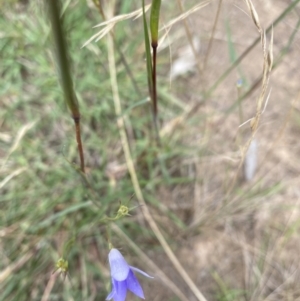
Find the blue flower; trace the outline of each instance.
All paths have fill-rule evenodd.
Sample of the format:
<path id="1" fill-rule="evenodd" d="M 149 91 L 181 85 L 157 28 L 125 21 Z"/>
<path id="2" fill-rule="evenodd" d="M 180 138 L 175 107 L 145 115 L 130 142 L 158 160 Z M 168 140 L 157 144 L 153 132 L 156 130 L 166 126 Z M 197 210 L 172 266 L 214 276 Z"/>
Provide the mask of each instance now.
<path id="1" fill-rule="evenodd" d="M 107 296 L 106 300 L 125 301 L 127 292 L 127 289 L 139 297 L 145 300 L 144 294 L 142 288 L 137 279 L 133 271 L 138 272 L 147 277 L 153 278 L 144 272 L 134 267 L 128 265 L 128 264 L 120 252 L 116 249 L 112 249 L 109 253 L 109 262 L 111 271 L 112 285 L 112 289 L 111 293 Z"/>

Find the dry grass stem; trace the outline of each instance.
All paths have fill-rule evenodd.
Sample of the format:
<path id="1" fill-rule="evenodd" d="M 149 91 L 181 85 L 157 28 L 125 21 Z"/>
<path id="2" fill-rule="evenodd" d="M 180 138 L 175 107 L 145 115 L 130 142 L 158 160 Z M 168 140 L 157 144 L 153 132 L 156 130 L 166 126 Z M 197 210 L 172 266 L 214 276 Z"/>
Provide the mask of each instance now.
<path id="1" fill-rule="evenodd" d="M 32 250 L 31 252 L 29 251 L 18 260 L 10 265 L 0 272 L 0 283 L 4 282 L 7 278 L 25 265 L 30 259 L 34 254 L 34 253 Z"/>
<path id="2" fill-rule="evenodd" d="M 32 121 L 34 122 L 31 122 L 22 126 L 20 130 L 19 130 L 17 135 L 13 144 L 8 152 L 8 153 L 3 161 L 1 168 L 2 169 L 6 163 L 12 153 L 17 150 L 19 146 L 21 141 L 27 132 L 32 128 L 33 128 L 37 121 Z"/>
<path id="3" fill-rule="evenodd" d="M 198 52 L 195 47 L 192 35 L 187 21 L 186 18 L 182 20 L 184 21 L 183 22 L 184 26 L 187 37 L 192 50 L 195 60 L 198 63 L 196 64 L 198 71 L 198 72 L 200 76 L 202 72 L 201 68 L 201 65 L 199 59 L 199 54 L 196 52 Z M 181 14 L 185 13 L 184 12 L 184 10 L 183 5 L 181 0 L 177 0 L 178 5 L 180 9 Z"/>
<path id="4" fill-rule="evenodd" d="M 261 90 L 256 102 L 256 112 L 255 116 L 250 122 L 252 133 L 250 139 L 246 143 L 242 149 L 241 155 L 241 159 L 239 164 L 235 175 L 227 191 L 226 196 L 226 200 L 233 189 L 239 174 L 240 170 L 244 163 L 245 158 L 250 145 L 257 131 L 259 123 L 262 113 L 262 106 L 265 98 L 270 76 L 271 68 L 272 70 L 273 55 L 270 53 L 273 49 L 271 44 L 273 43 L 273 33 L 271 34 L 271 38 L 270 45 L 268 51 L 267 50 L 266 32 L 262 28 L 259 21 L 258 15 L 253 4 L 250 0 L 246 0 L 247 5 L 250 11 L 252 19 L 261 37 L 261 44 L 263 55 L 263 65 L 261 86 Z"/>
<path id="5" fill-rule="evenodd" d="M 22 167 L 24 168 L 20 168 L 16 170 L 9 175 L 4 178 L 0 183 L 0 190 L 12 179 L 26 170 L 28 168 Z"/>
<path id="6" fill-rule="evenodd" d="M 207 69 L 206 68 L 207 63 L 212 46 L 216 29 L 217 23 L 218 22 L 221 9 L 222 4 L 222 0 L 219 0 L 217 11 L 214 22 L 213 27 L 209 41 L 209 42 L 205 56 L 203 62 L 203 70 Z"/>
<path id="7" fill-rule="evenodd" d="M 57 279 L 60 274 L 58 271 L 52 274 L 51 275 L 48 281 L 43 294 L 41 300 L 42 301 L 48 301 L 50 297 L 51 292 Z"/>
<path id="8" fill-rule="evenodd" d="M 111 84 L 113 94 L 113 98 L 115 107 L 115 111 L 117 118 L 117 122 L 120 134 L 122 146 L 123 148 L 125 157 L 129 172 L 137 198 L 139 202 L 142 206 L 142 211 L 152 230 L 161 244 L 164 250 L 172 263 L 178 272 L 186 283 L 188 285 L 199 301 L 206 301 L 206 299 L 200 291 L 182 266 L 166 241 L 156 223 L 152 217 L 144 199 L 139 183 L 132 158 L 126 133 L 124 120 L 122 116 L 122 112 L 121 105 L 118 88 L 116 72 L 114 53 L 114 48 L 112 36 L 108 36 L 107 39 L 108 51 L 109 65 Z"/>
<path id="9" fill-rule="evenodd" d="M 177 23 L 185 19 L 192 14 L 208 5 L 211 1 L 209 0 L 208 1 L 204 1 L 196 5 L 190 9 L 180 15 L 169 22 L 161 28 L 160 27 L 160 31 L 163 30 L 167 29 L 171 27 Z"/>
<path id="10" fill-rule="evenodd" d="M 132 19 L 134 20 L 142 16 L 143 11 L 141 7 L 140 9 L 137 10 L 128 14 L 119 15 L 111 18 L 95 26 L 94 28 L 100 27 L 104 26 L 104 28 L 100 31 L 94 35 L 83 44 L 82 48 L 89 44 L 90 43 L 94 40 L 97 42 L 105 36 L 113 29 L 116 24 L 120 22 L 128 19 Z M 146 7 L 145 5 L 145 11 L 150 10 L 148 9 L 152 6 L 151 5 L 147 5 Z"/>
<path id="11" fill-rule="evenodd" d="M 260 34 L 262 34 L 262 29 L 260 24 L 258 15 L 254 6 L 251 0 L 246 0 L 247 6 L 248 6 L 248 10 L 250 11 L 252 19 Z"/>

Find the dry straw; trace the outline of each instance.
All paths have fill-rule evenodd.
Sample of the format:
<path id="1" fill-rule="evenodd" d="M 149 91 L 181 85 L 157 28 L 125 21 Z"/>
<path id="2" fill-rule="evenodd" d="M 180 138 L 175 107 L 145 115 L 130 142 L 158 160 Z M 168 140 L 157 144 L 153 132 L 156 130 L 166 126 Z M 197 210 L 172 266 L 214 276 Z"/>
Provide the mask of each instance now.
<path id="1" fill-rule="evenodd" d="M 272 69 L 273 59 L 273 29 L 271 33 L 271 38 L 269 43 L 269 47 L 267 49 L 267 44 L 266 33 L 263 29 L 260 23 L 258 15 L 254 6 L 251 0 L 246 0 L 247 5 L 251 15 L 252 20 L 254 23 L 260 35 L 261 40 L 261 44 L 263 55 L 263 66 L 262 75 L 261 88 L 259 96 L 256 102 L 256 112 L 254 116 L 251 121 L 251 129 L 252 133 L 250 138 L 244 146 L 242 150 L 241 159 L 235 175 L 228 189 L 226 199 L 227 199 L 235 185 L 240 170 L 243 164 L 248 150 L 255 135 L 257 131 L 261 116 L 263 112 L 263 104 L 266 97 L 270 75 Z"/>
<path id="2" fill-rule="evenodd" d="M 104 28 L 95 34 L 88 40 L 83 44 L 82 48 L 84 47 L 93 41 L 97 42 L 105 36 L 113 29 L 116 24 L 120 22 L 129 19 L 137 20 L 136 19 L 142 16 L 143 12 L 142 8 L 127 14 L 123 14 L 121 15 L 115 16 L 93 27 L 95 28 L 104 26 Z M 147 5 L 146 7 L 145 5 L 145 12 L 149 9 L 151 5 Z"/>
<path id="3" fill-rule="evenodd" d="M 268 50 L 267 49 L 266 32 L 262 28 L 260 24 L 259 18 L 254 6 L 251 0 L 247 0 L 246 2 L 249 10 L 251 14 L 252 19 L 261 37 L 261 43 L 263 54 L 263 70 L 262 85 L 260 94 L 257 100 L 256 107 L 256 115 L 254 119 L 252 119 L 251 124 L 252 131 L 254 132 L 257 130 L 260 119 L 262 112 L 262 107 L 265 97 L 268 86 L 271 71 L 273 62 L 273 29 L 271 34 L 271 38 Z"/>
<path id="4" fill-rule="evenodd" d="M 123 14 L 121 15 L 115 16 L 93 27 L 95 28 L 100 27 L 105 27 L 95 34 L 83 44 L 82 48 L 86 46 L 93 41 L 97 42 L 105 36 L 114 28 L 116 24 L 125 20 L 131 19 L 135 20 L 142 16 L 142 8 L 127 14 Z M 189 16 L 207 5 L 212 1 L 208 0 L 200 3 L 188 10 L 184 13 L 181 14 L 177 17 L 173 19 L 165 25 L 164 25 L 160 28 L 160 32 L 162 30 L 170 29 L 172 26 L 181 21 L 185 19 Z M 151 6 L 152 5 L 146 5 L 145 8 L 145 12 L 147 12 Z M 164 40 L 166 36 L 163 36 L 160 40 Z M 168 30 L 167 31 L 166 35 L 168 32 Z"/>

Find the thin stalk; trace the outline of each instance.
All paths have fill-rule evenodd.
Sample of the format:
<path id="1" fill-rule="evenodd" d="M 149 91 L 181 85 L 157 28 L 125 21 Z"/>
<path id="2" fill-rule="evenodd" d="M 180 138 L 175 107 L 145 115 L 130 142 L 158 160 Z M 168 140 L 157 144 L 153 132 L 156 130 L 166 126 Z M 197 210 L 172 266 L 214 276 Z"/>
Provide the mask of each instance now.
<path id="1" fill-rule="evenodd" d="M 186 19 L 185 17 L 183 20 L 183 22 L 184 26 L 187 37 L 193 53 L 195 59 L 197 63 L 197 68 L 200 76 L 202 74 L 202 70 L 201 65 L 199 59 L 199 55 L 198 55 L 194 45 L 192 35 Z M 181 0 L 177 0 L 178 5 L 180 10 L 180 13 L 183 14 L 184 12 L 184 10 L 183 5 Z"/>
<path id="2" fill-rule="evenodd" d="M 153 83 L 152 89 L 153 97 L 152 95 L 153 105 L 153 115 L 154 124 L 156 135 L 156 137 L 158 145 L 160 145 L 160 138 L 158 128 L 158 117 L 157 94 L 157 56 L 158 38 L 158 34 L 159 20 L 160 12 L 161 0 L 153 0 L 152 3 L 151 11 L 150 16 L 150 28 L 151 36 L 152 58 L 152 85 Z"/>
<path id="3" fill-rule="evenodd" d="M 153 105 L 154 117 L 156 121 L 157 119 L 157 111 L 158 113 L 157 104 L 157 85 L 156 87 L 157 79 L 156 69 L 157 65 L 157 56 L 158 38 L 158 34 L 159 18 L 161 1 L 159 0 L 153 0 L 152 3 L 150 18 L 150 27 L 151 37 L 152 57 L 153 61 L 152 62 L 152 69 L 153 97 Z"/>
<path id="4" fill-rule="evenodd" d="M 238 103 L 239 119 L 239 123 L 242 124 L 243 120 L 243 112 L 242 103 L 240 100 Z M 239 100 L 241 96 L 241 91 L 242 87 L 238 82 L 237 89 L 237 94 Z"/>
<path id="5" fill-rule="evenodd" d="M 153 57 L 151 57 L 151 51 L 149 34 L 145 11 L 145 5 L 144 0 L 142 0 L 143 16 L 144 42 L 145 40 L 145 50 L 146 56 L 147 70 L 148 88 L 151 101 L 151 110 L 153 126 L 154 128 L 156 141 L 157 145 L 160 145 L 160 138 L 157 121 L 157 96 L 156 97 L 156 99 L 154 99 L 154 91 L 153 77 L 156 72 L 156 50 L 155 53 L 155 72 L 154 74 L 153 68 Z M 155 87 L 155 96 L 156 94 L 157 95 L 156 86 Z M 156 76 L 155 77 L 155 83 L 156 81 Z"/>
<path id="6" fill-rule="evenodd" d="M 115 46 L 118 53 L 120 57 L 122 64 L 123 64 L 126 71 L 137 94 L 138 94 L 139 98 L 142 98 L 142 94 L 135 79 L 133 75 L 130 67 L 122 51 L 117 43 L 114 44 L 117 46 Z M 107 19 L 102 6 L 101 4 L 101 0 L 97 1 L 98 0 L 93 0 L 93 1 L 104 21 L 108 20 Z M 109 33 L 111 34 L 114 40 L 115 41 L 116 41 L 115 37 L 114 32 L 110 31 Z"/>
<path id="7" fill-rule="evenodd" d="M 272 68 L 273 62 L 273 28 L 268 48 L 267 47 L 266 35 L 261 26 L 257 13 L 253 4 L 251 0 L 247 0 L 247 5 L 252 18 L 253 22 L 259 33 L 261 37 L 261 44 L 263 56 L 263 65 L 262 74 L 261 89 L 260 94 L 256 102 L 256 113 L 251 122 L 251 137 L 247 142 L 242 150 L 240 162 L 239 162 L 236 173 L 232 180 L 226 193 L 225 200 L 227 200 L 233 189 L 238 177 L 238 174 L 244 162 L 246 155 L 248 149 L 256 134 L 258 130 L 258 126 L 262 115 L 262 107 L 264 102 Z"/>
<path id="8" fill-rule="evenodd" d="M 243 122 L 243 112 L 242 103 L 240 100 L 238 103 L 238 110 L 239 120 L 239 124 L 242 124 Z M 239 146 L 241 144 L 242 138 L 241 140 L 242 132 L 241 134 L 242 129 L 239 128 L 237 134 L 236 140 Z M 239 81 L 237 84 L 237 94 L 238 100 L 241 96 L 242 82 Z"/>
<path id="9" fill-rule="evenodd" d="M 205 70 L 207 63 L 210 52 L 212 47 L 212 43 L 213 41 L 216 28 L 217 23 L 219 18 L 219 15 L 221 10 L 222 0 L 219 0 L 216 16 L 214 22 L 212 31 L 209 42 L 207 50 L 204 58 L 203 69 L 204 70 Z"/>
<path id="10" fill-rule="evenodd" d="M 152 45 L 153 53 L 153 64 L 152 75 L 153 91 L 152 89 L 153 95 L 153 120 L 156 138 L 157 143 L 159 146 L 161 145 L 159 132 L 158 121 L 158 117 L 157 98 L 157 81 L 156 70 L 157 50 L 157 43 L 156 45 Z"/>
<path id="11" fill-rule="evenodd" d="M 156 76 L 156 69 L 157 51 L 157 44 L 152 43 L 153 57 L 153 71 L 152 75 L 153 89 L 153 107 L 155 119 L 157 118 L 157 90 L 156 81 L 157 77 Z"/>
<path id="12" fill-rule="evenodd" d="M 79 118 L 75 118 L 73 117 L 75 125 L 76 137 L 77 144 L 80 158 L 80 167 L 82 172 L 85 173 L 84 155 L 83 151 L 83 147 L 81 139 L 80 122 L 80 116 Z"/>
<path id="13" fill-rule="evenodd" d="M 198 55 L 196 50 L 194 46 L 193 38 L 189 27 L 188 25 L 187 18 L 183 18 L 183 22 L 185 29 L 185 31 L 195 59 L 197 68 L 199 75 L 201 83 L 202 81 L 201 88 L 201 93 L 203 93 L 205 89 L 204 87 L 206 86 L 204 82 L 203 73 L 205 66 L 205 62 L 203 66 L 202 67 L 199 58 L 200 56 Z M 208 121 L 208 120 L 205 116 L 203 126 L 204 127 L 200 130 L 203 132 L 203 137 L 207 136 L 207 133 L 209 128 Z M 180 10 L 181 14 L 184 14 L 184 8 L 182 2 L 182 0 L 177 0 Z M 207 110 L 206 109 L 206 103 L 203 103 L 203 111 Z"/>
<path id="14" fill-rule="evenodd" d="M 108 53 L 111 82 L 112 89 L 116 116 L 118 117 L 117 122 L 119 129 L 123 150 L 128 169 L 135 192 L 138 200 L 141 205 L 141 209 L 153 232 L 157 238 L 171 262 L 182 278 L 186 283 L 195 295 L 199 301 L 207 301 L 203 295 L 182 266 L 175 255 L 158 227 L 149 210 L 147 206 L 140 186 L 135 168 L 130 151 L 128 139 L 126 135 L 125 125 L 124 121 L 122 117 L 122 112 L 120 99 L 117 81 L 115 61 L 114 52 L 114 46 L 112 37 L 108 35 Z"/>
<path id="15" fill-rule="evenodd" d="M 153 76 L 151 56 L 150 43 L 148 29 L 145 12 L 145 5 L 144 0 L 142 0 L 143 16 L 143 23 L 144 33 L 145 49 L 146 55 L 147 69 L 147 73 L 148 85 L 149 93 L 152 103 L 152 112 L 153 110 L 153 87 L 152 76 Z"/>
<path id="16" fill-rule="evenodd" d="M 56 272 L 52 274 L 51 275 L 44 290 L 41 300 L 42 301 L 48 301 L 50 299 L 49 297 L 59 275 L 60 275 L 59 272 Z"/>

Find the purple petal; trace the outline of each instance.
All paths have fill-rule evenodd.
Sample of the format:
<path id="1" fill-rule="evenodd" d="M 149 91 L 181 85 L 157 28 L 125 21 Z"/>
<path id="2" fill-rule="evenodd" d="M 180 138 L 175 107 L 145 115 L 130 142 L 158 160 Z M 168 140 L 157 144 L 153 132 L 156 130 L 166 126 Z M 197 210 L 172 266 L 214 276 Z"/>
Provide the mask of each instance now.
<path id="1" fill-rule="evenodd" d="M 143 299 L 145 299 L 144 294 L 142 288 L 132 270 L 130 270 L 128 276 L 126 280 L 127 289 L 129 290 L 133 293 L 139 297 Z"/>
<path id="2" fill-rule="evenodd" d="M 118 281 L 124 281 L 127 277 L 130 270 L 129 266 L 124 258 L 120 252 L 116 249 L 111 249 L 111 251 L 109 253 L 109 261 L 110 265 L 111 273 L 112 278 Z"/>
<path id="3" fill-rule="evenodd" d="M 126 280 L 124 281 L 117 281 L 113 279 L 113 285 L 116 291 L 116 292 L 113 297 L 114 301 L 125 301 L 127 292 L 127 287 Z"/>
<path id="4" fill-rule="evenodd" d="M 112 280 L 112 290 L 108 296 L 107 295 L 106 300 L 111 300 L 114 296 L 116 293 L 116 292 L 113 279 Z"/>
<path id="5" fill-rule="evenodd" d="M 151 278 L 155 278 L 149 275 L 143 271 L 135 267 L 131 266 L 129 266 L 131 270 L 133 270 L 145 276 L 146 277 Z"/>
<path id="6" fill-rule="evenodd" d="M 105 300 L 111 300 L 117 292 L 116 289 L 116 287 L 115 282 L 113 278 L 111 278 L 111 287 L 112 285 L 111 291 L 108 296 L 107 296 Z"/>

